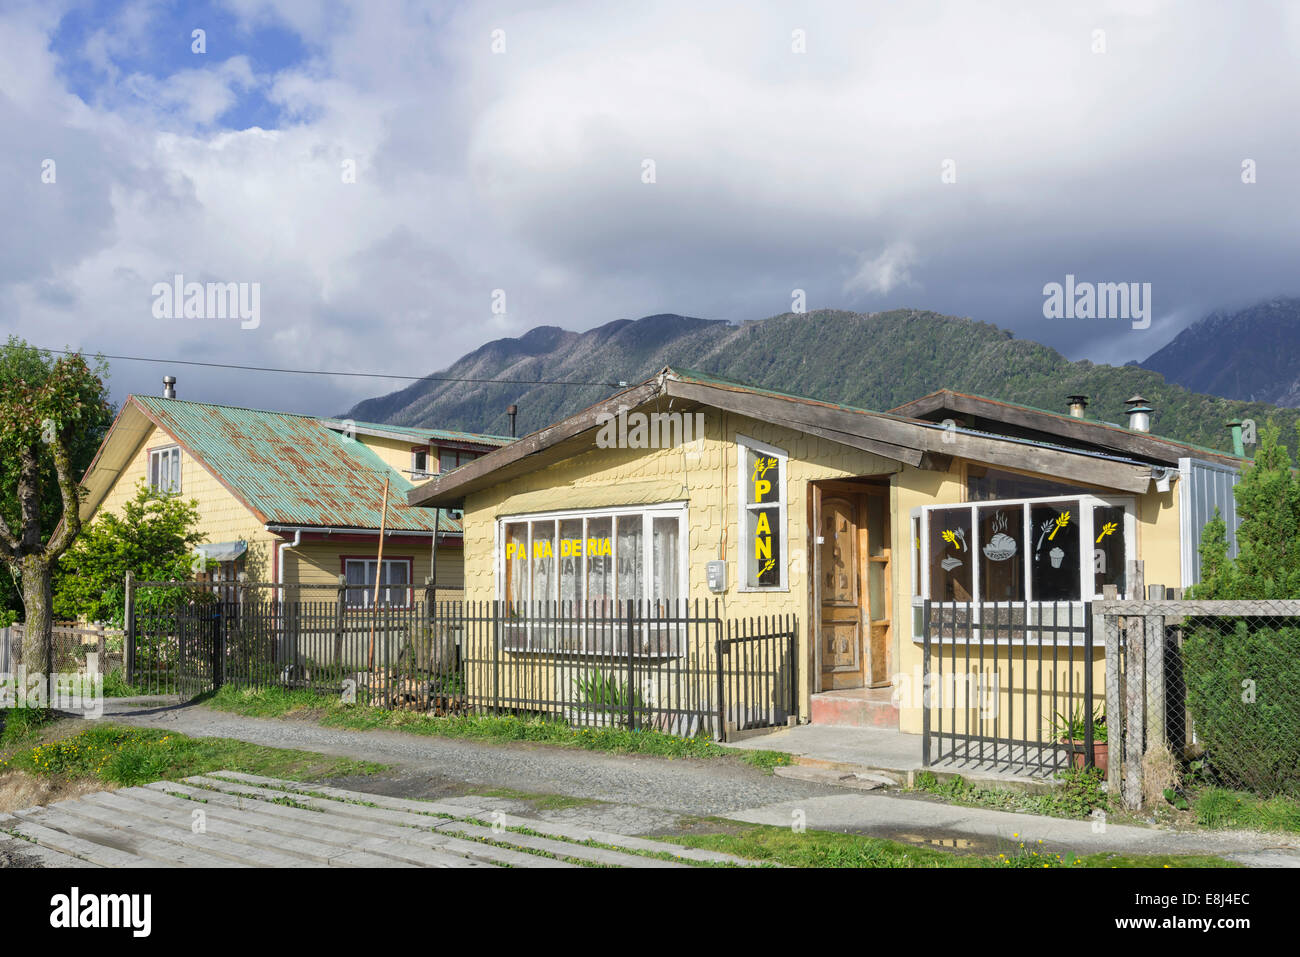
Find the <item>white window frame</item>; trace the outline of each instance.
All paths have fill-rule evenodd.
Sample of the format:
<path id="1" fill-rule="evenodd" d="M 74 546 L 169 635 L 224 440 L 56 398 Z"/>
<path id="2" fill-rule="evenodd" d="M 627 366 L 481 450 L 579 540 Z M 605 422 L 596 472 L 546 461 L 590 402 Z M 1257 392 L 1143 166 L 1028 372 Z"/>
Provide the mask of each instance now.
<path id="1" fill-rule="evenodd" d="M 374 603 L 375 581 L 360 585 L 346 583 L 348 566 L 354 564 L 362 564 L 366 566 L 377 563 L 378 558 L 345 558 L 343 567 L 345 595 L 357 589 L 363 589 L 363 599 L 361 603 L 345 601 L 346 608 L 356 609 L 370 609 L 376 607 Z M 385 558 L 382 563 L 386 566 L 402 564 L 407 568 L 407 582 L 404 588 L 404 597 L 401 603 L 381 603 L 378 608 L 409 609 L 412 605 L 414 584 L 413 580 L 413 559 L 409 558 Z M 387 590 L 399 586 L 378 581 L 379 588 Z M 382 577 L 377 568 L 377 579 Z"/>
<path id="2" fill-rule="evenodd" d="M 971 553 L 978 555 L 983 544 L 979 539 L 978 509 L 994 507 L 1020 508 L 1023 518 L 1023 542 L 1032 541 L 1029 513 L 1033 505 L 1064 502 L 1077 503 L 1081 542 L 1095 542 L 1093 508 L 1109 506 L 1124 508 L 1125 563 L 1137 558 L 1137 500 L 1133 497 L 1078 494 L 1028 498 L 932 504 L 915 508 L 911 511 L 913 534 L 920 539 L 919 568 L 913 568 L 913 608 L 920 608 L 930 593 L 930 555 L 929 512 L 971 509 Z M 1025 599 L 998 602 L 984 601 L 981 596 L 980 562 L 975 560 L 972 570 L 972 617 L 978 622 L 981 606 L 1015 606 L 1025 600 L 1034 605 L 1032 566 L 1028 559 L 1029 548 L 1024 546 L 1022 554 L 1025 574 Z M 1080 561 L 1080 599 L 1058 602 L 1082 607 L 1085 602 L 1100 600 L 1102 595 L 1094 591 L 1094 562 Z M 914 541 L 911 551 L 912 561 L 918 562 Z M 914 641 L 922 641 L 921 636 L 914 634 Z M 1120 598 L 1129 597 L 1126 591 Z"/>
<path id="3" fill-rule="evenodd" d="M 151 449 L 150 448 L 147 467 L 147 481 L 149 486 L 153 491 L 165 494 L 181 494 L 182 489 L 181 472 L 181 463 L 182 457 L 179 445 L 172 445 Z M 155 468 L 155 462 L 164 456 L 173 459 L 174 469 L 172 473 L 174 477 L 174 488 L 161 489 L 154 482 Z"/>
<path id="4" fill-rule="evenodd" d="M 485 454 L 479 451 L 442 446 L 438 446 L 436 455 L 438 463 L 438 474 L 445 474 L 459 468 Z M 444 470 L 442 466 L 442 458 L 444 454 L 454 454 L 456 458 L 456 465 Z"/>
<path id="5" fill-rule="evenodd" d="M 434 473 L 430 471 L 429 465 L 432 454 L 428 447 L 411 449 L 411 463 L 410 472 L 413 479 L 420 480 L 431 478 Z M 422 454 L 425 456 L 425 464 L 424 468 L 420 468 L 416 457 Z"/>
<path id="6" fill-rule="evenodd" d="M 635 599 L 647 604 L 653 600 L 653 518 L 658 517 L 678 517 L 678 592 L 679 600 L 689 599 L 689 529 L 687 504 L 682 502 L 640 506 L 608 507 L 527 513 L 498 516 L 496 520 L 494 565 L 495 575 L 495 592 L 499 601 L 508 601 L 505 591 L 505 529 L 508 524 L 523 523 L 527 526 L 527 554 L 532 555 L 532 522 L 584 519 L 582 540 L 586 541 L 587 520 L 634 515 L 642 515 L 642 556 L 643 582 L 642 595 Z M 559 601 L 560 576 L 557 569 L 555 597 L 546 601 Z M 615 567 L 617 562 L 617 535 L 615 530 L 613 544 Z M 584 583 L 584 605 L 587 600 Z M 619 595 L 618 601 L 628 600 Z M 531 592 L 531 569 L 529 583 Z"/>
<path id="7" fill-rule="evenodd" d="M 737 539 L 740 543 L 737 582 L 738 591 L 744 593 L 769 592 L 788 592 L 790 555 L 788 550 L 787 511 L 789 493 L 788 472 L 789 453 L 773 445 L 738 433 L 736 437 L 737 453 Z M 773 503 L 748 503 L 748 480 L 746 456 L 749 450 L 776 458 L 778 463 L 778 528 L 773 531 L 777 535 L 780 560 L 778 564 L 779 584 L 764 586 L 748 586 L 748 580 L 754 561 L 749 544 L 744 538 L 748 512 L 762 508 L 770 508 Z"/>

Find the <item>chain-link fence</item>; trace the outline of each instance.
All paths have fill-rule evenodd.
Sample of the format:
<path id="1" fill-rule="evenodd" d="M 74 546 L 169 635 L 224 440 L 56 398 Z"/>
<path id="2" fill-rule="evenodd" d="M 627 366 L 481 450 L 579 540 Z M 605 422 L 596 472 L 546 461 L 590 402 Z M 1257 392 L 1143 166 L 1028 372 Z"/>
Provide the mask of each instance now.
<path id="1" fill-rule="evenodd" d="M 123 651 L 123 635 L 121 630 L 108 628 L 101 625 L 68 624 L 54 624 L 52 631 L 55 673 L 74 673 L 90 671 L 106 673 L 122 665 Z M 0 651 L 0 671 L 13 671 L 23 664 L 23 646 L 25 631 L 24 623 L 14 623 L 8 630 L 7 654 Z"/>
<path id="2" fill-rule="evenodd" d="M 1106 617 L 1107 644 L 1114 642 L 1127 664 L 1111 700 L 1120 713 L 1111 726 L 1121 730 L 1123 791 L 1130 806 L 1161 792 L 1164 787 L 1212 785 L 1269 796 L 1280 794 L 1300 796 L 1300 601 L 1266 600 L 1232 601 L 1154 600 L 1150 601 L 1110 601 L 1098 604 L 1098 613 Z"/>
<path id="3" fill-rule="evenodd" d="M 1189 615 L 1173 628 L 1166 647 L 1167 733 L 1171 745 L 1199 779 L 1263 794 L 1300 793 L 1300 616 L 1284 613 L 1231 616 Z"/>

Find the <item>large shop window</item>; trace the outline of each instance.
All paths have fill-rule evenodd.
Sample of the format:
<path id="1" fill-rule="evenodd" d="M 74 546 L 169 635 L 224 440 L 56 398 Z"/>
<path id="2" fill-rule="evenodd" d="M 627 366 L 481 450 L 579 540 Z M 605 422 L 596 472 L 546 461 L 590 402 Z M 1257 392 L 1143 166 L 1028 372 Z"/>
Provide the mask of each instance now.
<path id="1" fill-rule="evenodd" d="M 499 520 L 500 597 L 516 609 L 533 609 L 532 614 L 552 614 L 556 602 L 562 603 L 562 614 L 607 617 L 625 613 L 623 602 L 634 601 L 651 613 L 663 613 L 687 593 L 685 506 L 591 510 L 531 517 L 520 516 Z"/>
<path id="2" fill-rule="evenodd" d="M 1100 598 L 1104 585 L 1115 584 L 1124 595 L 1126 562 L 1136 556 L 1134 501 L 1083 495 L 1076 497 L 974 502 L 962 505 L 922 507 L 913 513 L 914 545 L 913 599 L 960 603 L 1043 602 L 1075 602 Z"/>
<path id="3" fill-rule="evenodd" d="M 738 435 L 739 508 L 741 591 L 782 591 L 788 589 L 786 516 L 788 455 L 784 450 Z"/>
<path id="4" fill-rule="evenodd" d="M 412 558 L 398 558 L 383 560 L 378 592 L 379 607 L 410 607 L 412 599 Z M 369 608 L 375 605 L 377 561 L 373 559 L 344 559 L 344 573 L 347 586 L 345 599 L 348 606 Z"/>

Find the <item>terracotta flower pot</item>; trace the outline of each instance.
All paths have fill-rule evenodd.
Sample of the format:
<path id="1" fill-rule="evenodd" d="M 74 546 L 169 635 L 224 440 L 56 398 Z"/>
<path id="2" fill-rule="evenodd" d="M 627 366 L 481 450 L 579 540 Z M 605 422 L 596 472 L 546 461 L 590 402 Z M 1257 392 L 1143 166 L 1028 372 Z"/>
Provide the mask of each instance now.
<path id="1" fill-rule="evenodd" d="M 1086 743 L 1082 740 L 1070 739 L 1062 739 L 1062 743 L 1069 744 L 1072 748 L 1071 757 L 1072 766 L 1076 769 L 1083 769 L 1086 765 L 1084 748 Z M 1108 771 L 1108 742 L 1093 742 L 1093 764 L 1105 776 Z"/>

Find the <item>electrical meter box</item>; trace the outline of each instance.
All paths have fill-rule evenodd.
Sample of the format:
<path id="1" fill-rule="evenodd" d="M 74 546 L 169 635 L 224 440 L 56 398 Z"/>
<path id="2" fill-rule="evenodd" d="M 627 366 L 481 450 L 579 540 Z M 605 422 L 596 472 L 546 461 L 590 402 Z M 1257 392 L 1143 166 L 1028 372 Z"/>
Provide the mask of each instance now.
<path id="1" fill-rule="evenodd" d="M 727 588 L 726 571 L 726 562 L 722 560 L 714 560 L 706 563 L 706 574 L 707 584 L 710 591 L 716 593 L 724 592 Z"/>

